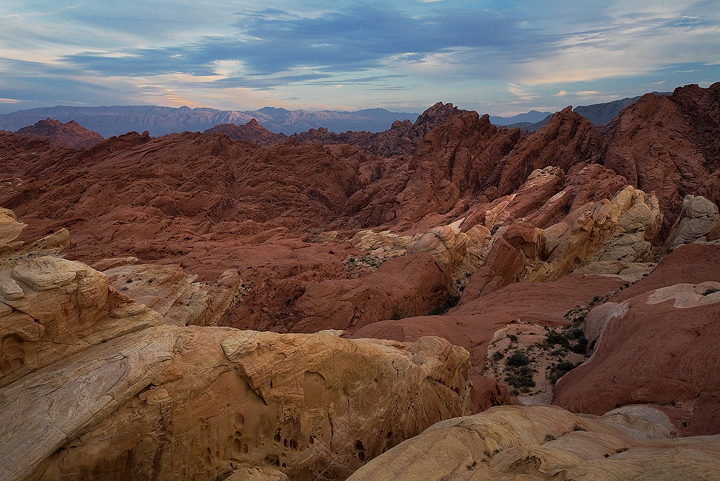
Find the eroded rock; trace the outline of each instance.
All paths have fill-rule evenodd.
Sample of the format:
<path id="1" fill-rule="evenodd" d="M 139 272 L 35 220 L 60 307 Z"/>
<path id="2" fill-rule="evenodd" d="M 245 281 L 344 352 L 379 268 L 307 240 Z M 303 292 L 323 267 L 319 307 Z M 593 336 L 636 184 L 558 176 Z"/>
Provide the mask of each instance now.
<path id="1" fill-rule="evenodd" d="M 556 407 L 544 406 L 520 407 L 503 405 L 473 416 L 440 422 L 424 431 L 421 435 L 403 443 L 359 469 L 349 480 L 397 481 L 424 480 L 478 480 L 511 479 L 516 480 L 587 479 L 648 480 L 711 479 L 720 475 L 720 436 L 708 436 L 686 439 L 669 438 L 669 430 L 661 425 L 626 415 L 616 414 L 600 417 L 577 416 Z"/>

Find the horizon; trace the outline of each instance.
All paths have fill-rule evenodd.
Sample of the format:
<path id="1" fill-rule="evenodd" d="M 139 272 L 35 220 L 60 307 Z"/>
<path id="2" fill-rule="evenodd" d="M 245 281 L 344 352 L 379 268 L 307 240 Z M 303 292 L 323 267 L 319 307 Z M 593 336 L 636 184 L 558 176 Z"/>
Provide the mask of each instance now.
<path id="1" fill-rule="evenodd" d="M 484 114 L 509 117 L 531 111 L 554 112 L 568 106 L 592 105 L 696 83 L 705 88 L 720 78 L 720 3 L 709 1 L 612 2 L 606 6 L 591 2 L 522 2 L 472 1 L 414 0 L 362 3 L 318 1 L 297 5 L 286 0 L 270 0 L 259 8 L 244 0 L 218 6 L 212 2 L 155 1 L 150 5 L 133 0 L 119 5 L 97 5 L 71 0 L 36 0 L 6 7 L 0 17 L 0 114 L 42 107 L 138 106 L 145 105 L 251 111 L 265 107 L 317 111 L 354 111 L 377 108 L 406 113 L 420 113 L 439 101 Z"/>

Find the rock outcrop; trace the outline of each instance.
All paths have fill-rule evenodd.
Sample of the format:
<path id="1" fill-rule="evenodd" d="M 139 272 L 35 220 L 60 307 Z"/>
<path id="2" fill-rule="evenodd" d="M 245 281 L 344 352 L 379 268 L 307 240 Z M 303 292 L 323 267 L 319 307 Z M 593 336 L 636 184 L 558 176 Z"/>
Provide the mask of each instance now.
<path id="1" fill-rule="evenodd" d="M 720 215 L 718 212 L 718 207 L 710 201 L 701 196 L 685 196 L 680 213 L 667 238 L 663 247 L 666 251 L 671 251 L 680 245 L 687 244 L 697 241 L 708 241 L 720 238 Z"/>
<path id="2" fill-rule="evenodd" d="M 112 288 L 104 275 L 81 263 L 43 254 L 42 248 L 48 243 L 41 241 L 26 247 L 20 242 L 14 242 L 11 234 L 0 246 L 5 259 L 0 265 L 0 386 L 5 386 L 26 375 L 88 348 L 117 337 L 162 323 L 162 317 Z M 12 222 L 3 222 L 5 233 L 9 230 L 16 235 L 19 228 L 12 229 Z M 5 210 L 3 214 L 5 219 L 13 219 L 13 212 Z"/>
<path id="3" fill-rule="evenodd" d="M 164 317 L 110 286 L 108 277 L 82 263 L 44 254 L 42 242 L 31 244 L 31 252 L 13 239 L 22 227 L 11 211 L 3 211 L 0 277 L 0 437 L 5 444 L 0 453 L 0 478 L 7 480 L 48 479 L 213 479 L 235 476 L 285 473 L 293 479 L 344 479 L 365 462 L 439 420 L 469 413 L 470 368 L 468 352 L 438 337 L 425 337 L 412 343 L 376 340 L 346 340 L 331 332 L 312 334 L 280 334 L 213 327 L 183 326 L 193 314 L 207 321 L 212 303 L 203 304 L 210 296 L 192 301 L 200 293 L 178 267 L 131 265 L 108 269 L 115 282 L 163 311 Z M 415 256 L 435 264 L 429 254 Z"/>
<path id="4" fill-rule="evenodd" d="M 216 325 L 223 314 L 240 299 L 244 290 L 242 280 L 236 270 L 226 270 L 213 285 L 197 281 L 197 275 L 190 276 L 179 266 L 169 265 L 137 264 L 133 263 L 113 267 L 103 272 L 116 289 L 162 315 L 166 324 L 182 326 L 191 325 Z"/>
<path id="5" fill-rule="evenodd" d="M 705 91 L 694 85 L 678 90 L 670 97 L 648 93 L 636 103 L 626 108 L 609 127 L 607 147 L 603 162 L 605 166 L 614 170 L 627 178 L 629 184 L 647 192 L 655 192 L 666 213 L 665 228 L 671 225 L 681 208 L 683 197 L 687 195 L 702 195 L 715 203 L 719 202 L 720 180 L 717 175 L 717 159 L 720 154 L 716 140 L 711 140 L 720 130 L 720 122 L 713 110 L 720 97 L 720 85 L 715 84 Z M 698 129 L 698 121 L 703 126 Z"/>
<path id="6" fill-rule="evenodd" d="M 48 139 L 51 144 L 62 147 L 66 147 L 76 149 L 84 149 L 89 148 L 105 140 L 99 133 L 86 129 L 73 120 L 65 123 L 52 119 L 48 118 L 49 119 L 37 121 L 34 125 L 22 128 L 15 132 L 18 134 L 35 137 L 44 137 Z"/>
<path id="7" fill-rule="evenodd" d="M 647 277 L 609 299 L 608 303 L 595 308 L 588 316 L 587 328 L 589 339 L 596 339 L 597 345 L 591 359 L 562 378 L 556 387 L 553 403 L 576 412 L 603 413 L 617 406 L 644 403 L 656 405 L 669 414 L 682 434 L 720 434 L 720 381 L 716 367 L 720 362 L 720 353 L 716 347 L 720 341 L 717 324 L 720 313 L 720 247 L 687 245 L 662 260 L 656 269 Z"/>
<path id="8" fill-rule="evenodd" d="M 2 479 L 169 479 L 186 478 L 215 480 L 245 465 L 274 468 L 295 479 L 344 479 L 363 463 L 442 418 L 449 418 L 467 413 L 468 353 L 438 338 L 424 338 L 413 344 L 343 340 L 331 334 L 285 335 L 222 328 L 159 326 L 117 338 L 86 350 L 25 377 L 1 390 L 0 431 L 8 444 L 2 453 Z"/>
<path id="9" fill-rule="evenodd" d="M 661 425 L 622 414 L 612 414 L 601 417 L 578 416 L 554 407 L 497 407 L 473 416 L 441 422 L 429 428 L 419 436 L 401 444 L 358 470 L 348 481 L 463 480 L 485 480 L 506 479 L 534 481 L 560 479 L 668 480 L 683 479 L 713 479 L 720 476 L 720 436 L 708 436 L 686 439 L 670 438 L 668 429 Z"/>
<path id="10" fill-rule="evenodd" d="M 375 272 L 359 278 L 340 280 L 327 280 L 317 283 L 308 283 L 303 294 L 296 302 L 296 317 L 298 322 L 289 326 L 290 330 L 296 332 L 313 332 L 324 329 L 343 329 L 359 328 L 378 321 L 427 314 L 436 306 L 444 304 L 448 298 L 449 279 L 446 274 L 428 253 L 406 255 L 391 259 L 382 264 Z"/>

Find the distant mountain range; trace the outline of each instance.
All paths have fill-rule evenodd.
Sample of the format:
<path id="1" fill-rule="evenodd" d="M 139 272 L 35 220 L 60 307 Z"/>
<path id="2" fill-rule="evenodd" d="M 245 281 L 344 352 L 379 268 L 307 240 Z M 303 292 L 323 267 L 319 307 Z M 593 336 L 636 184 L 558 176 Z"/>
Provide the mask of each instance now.
<path id="1" fill-rule="evenodd" d="M 626 107 L 638 101 L 642 96 L 631 97 L 604 103 L 594 104 L 583 106 L 579 106 L 573 109 L 577 113 L 583 116 L 589 120 L 594 124 L 599 126 L 606 125 Z M 533 110 L 530 112 L 511 117 L 498 117 L 490 116 L 491 122 L 496 125 L 502 125 L 512 128 L 518 127 L 530 131 L 535 131 L 547 124 L 553 113 L 549 112 L 540 112 Z M 673 92 L 652 92 L 659 95 L 671 95 Z"/>
<path id="2" fill-rule="evenodd" d="M 532 110 L 529 112 L 509 117 L 495 116 L 489 116 L 489 120 L 495 125 L 500 126 L 508 126 L 513 124 L 524 123 L 533 124 L 541 121 L 552 115 L 554 113 L 548 111 L 544 112 L 540 112 L 536 110 Z"/>
<path id="3" fill-rule="evenodd" d="M 86 128 L 100 134 L 105 138 L 133 131 L 141 132 L 148 131 L 151 136 L 156 137 L 175 132 L 192 131 L 202 132 L 221 124 L 245 125 L 253 119 L 271 132 L 290 135 L 324 127 L 331 132 L 340 133 L 350 131 L 382 132 L 389 129 L 395 121 L 409 120 L 414 122 L 419 113 L 394 112 L 379 108 L 348 112 L 327 110 L 323 111 L 289 110 L 281 108 L 266 107 L 253 111 L 236 111 L 205 108 L 142 106 L 77 107 L 57 106 L 31 109 L 0 115 L 0 130 L 14 131 L 46 119 L 54 119 L 64 123 L 74 121 Z M 606 125 L 624 108 L 638 100 L 640 96 L 604 103 L 575 107 L 575 111 L 587 118 L 596 125 Z M 490 121 L 495 125 L 535 131 L 547 123 L 553 112 L 532 111 L 511 117 L 490 116 Z"/>
<path id="4" fill-rule="evenodd" d="M 106 137 L 119 135 L 132 131 L 142 132 L 146 130 L 155 137 L 175 132 L 192 131 L 203 131 L 220 124 L 234 123 L 238 125 L 248 123 L 253 118 L 270 131 L 289 135 L 323 127 L 333 132 L 360 131 L 378 132 L 388 130 L 394 121 L 408 119 L 413 121 L 418 117 L 418 113 L 393 112 L 383 109 L 368 109 L 350 112 L 291 110 L 269 107 L 254 111 L 224 111 L 208 108 L 140 106 L 80 107 L 58 106 L 54 107 L 23 110 L 13 113 L 0 115 L 0 130 L 14 131 L 48 118 L 64 122 L 73 120 L 81 125 Z"/>

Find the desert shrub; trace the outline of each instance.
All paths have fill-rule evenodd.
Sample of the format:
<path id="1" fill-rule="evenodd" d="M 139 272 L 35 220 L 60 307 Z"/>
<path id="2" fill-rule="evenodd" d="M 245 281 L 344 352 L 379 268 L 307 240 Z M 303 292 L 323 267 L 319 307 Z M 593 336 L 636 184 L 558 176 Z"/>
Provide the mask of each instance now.
<path id="1" fill-rule="evenodd" d="M 569 361 L 562 361 L 553 367 L 549 373 L 549 377 L 553 384 L 563 376 L 576 367 L 576 365 Z"/>
<path id="2" fill-rule="evenodd" d="M 583 334 L 583 336 L 579 338 L 578 337 L 577 344 L 572 347 L 572 351 L 576 353 L 583 354 L 585 354 L 587 350 L 588 345 L 588 341 Z"/>
<path id="3" fill-rule="evenodd" d="M 520 351 L 516 351 L 507 359 L 506 364 L 509 366 L 516 366 L 514 367 L 524 366 L 528 365 L 530 361 L 528 356 L 524 353 Z"/>
<path id="4" fill-rule="evenodd" d="M 527 366 L 522 366 L 507 372 L 505 380 L 508 384 L 515 388 L 535 387 L 535 383 L 533 377 L 534 370 Z"/>
<path id="5" fill-rule="evenodd" d="M 501 360 L 504 356 L 503 352 L 499 351 L 496 351 L 493 355 L 493 360 L 497 362 L 497 361 Z"/>
<path id="6" fill-rule="evenodd" d="M 567 332 L 566 337 L 573 340 L 578 339 L 582 337 L 584 337 L 584 332 L 580 329 L 576 327 L 571 329 Z"/>
<path id="7" fill-rule="evenodd" d="M 546 340 L 547 344 L 552 345 L 561 345 L 566 347 L 569 346 L 569 342 L 567 338 L 561 333 L 552 329 L 546 336 Z"/>

